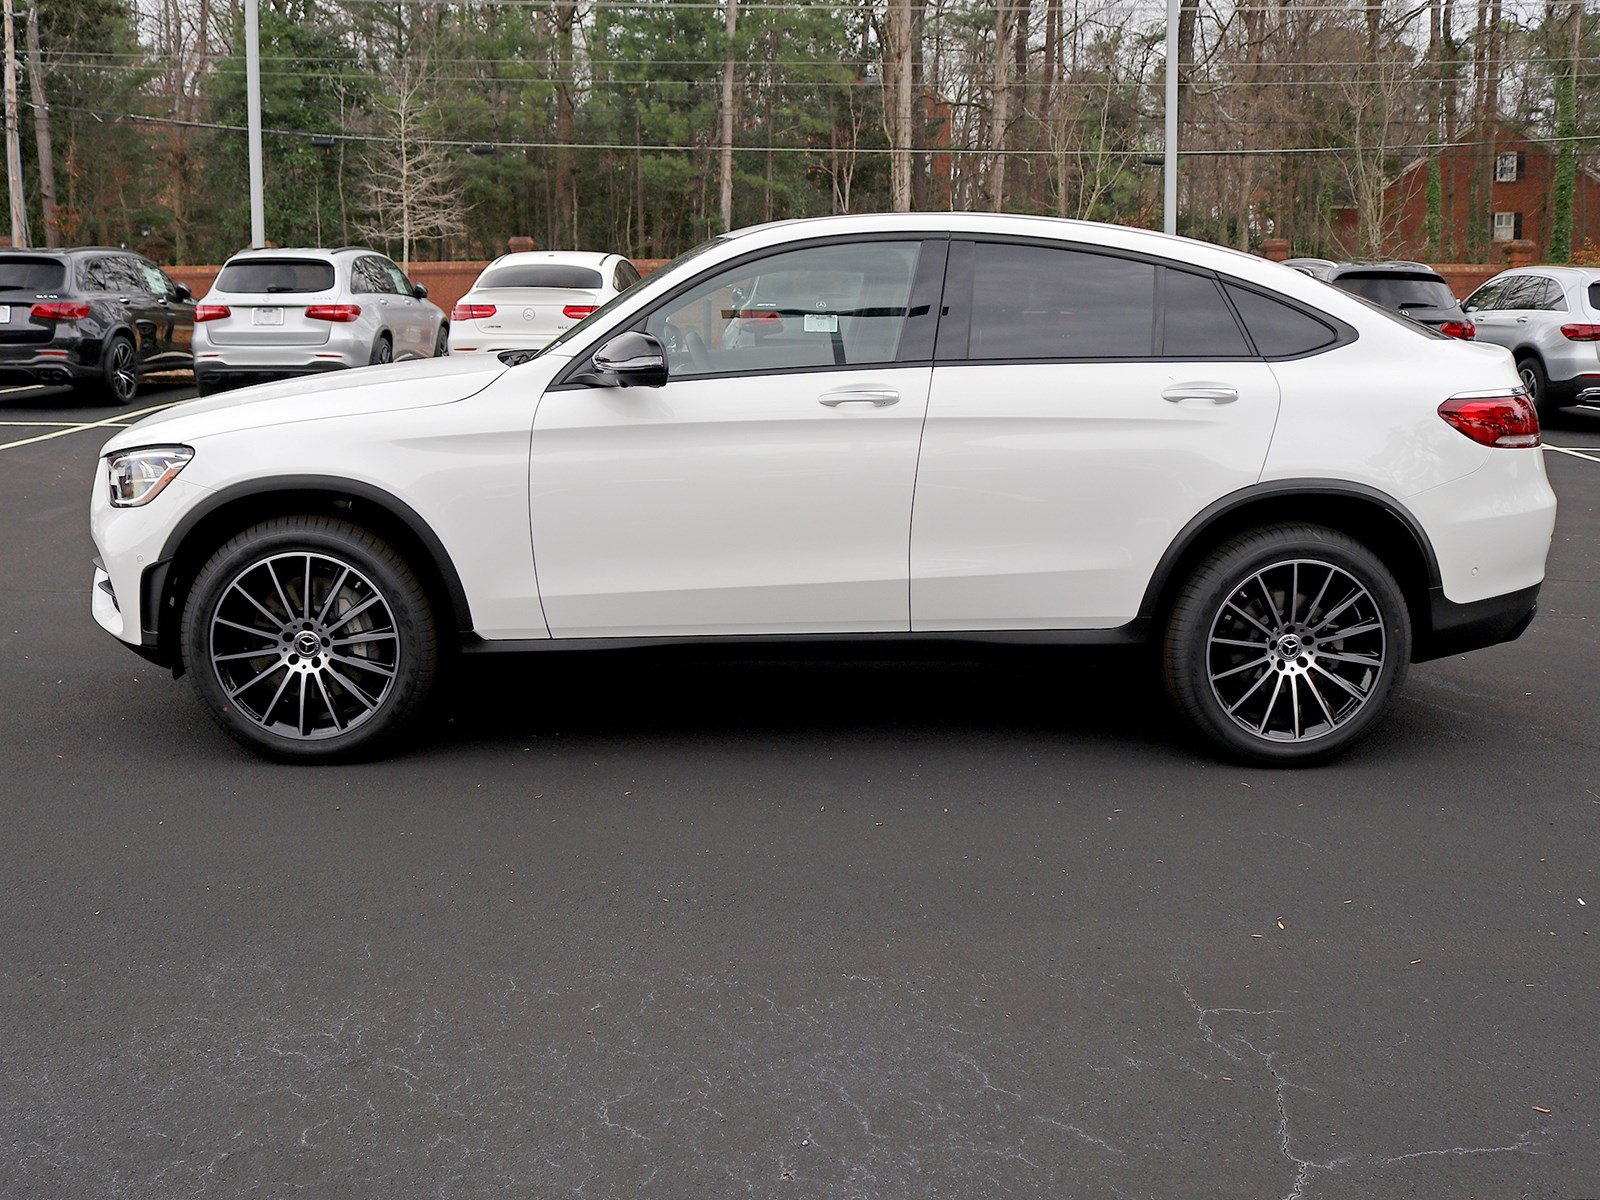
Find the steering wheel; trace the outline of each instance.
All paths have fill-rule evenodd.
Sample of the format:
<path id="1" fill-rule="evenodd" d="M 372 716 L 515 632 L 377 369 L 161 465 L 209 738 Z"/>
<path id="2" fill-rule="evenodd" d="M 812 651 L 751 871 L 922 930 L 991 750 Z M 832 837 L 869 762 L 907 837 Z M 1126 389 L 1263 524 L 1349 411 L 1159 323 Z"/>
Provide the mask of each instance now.
<path id="1" fill-rule="evenodd" d="M 703 338 L 693 330 L 684 330 L 669 320 L 663 326 L 662 341 L 670 360 L 677 360 L 696 372 L 705 371 L 709 361 L 709 351 Z"/>

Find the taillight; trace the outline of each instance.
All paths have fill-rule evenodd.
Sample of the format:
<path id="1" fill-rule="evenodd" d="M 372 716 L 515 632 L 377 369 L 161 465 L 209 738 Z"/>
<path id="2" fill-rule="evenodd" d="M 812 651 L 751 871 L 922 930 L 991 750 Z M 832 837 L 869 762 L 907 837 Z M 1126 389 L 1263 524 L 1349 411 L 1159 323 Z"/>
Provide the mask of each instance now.
<path id="1" fill-rule="evenodd" d="M 1600 341 L 1600 324 L 1567 324 L 1560 327 L 1562 335 L 1569 340 L 1584 342 Z"/>
<path id="2" fill-rule="evenodd" d="M 89 304 L 82 302 L 49 302 L 34 304 L 31 308 L 31 315 L 34 319 L 48 321 L 74 321 L 89 316 L 91 310 Z"/>
<path id="3" fill-rule="evenodd" d="M 1439 405 L 1438 414 L 1449 424 L 1471 439 L 1486 446 L 1506 448 L 1534 447 L 1540 445 L 1540 429 L 1536 410 L 1525 393 L 1517 391 L 1494 396 L 1454 397 Z"/>
<path id="4" fill-rule="evenodd" d="M 1442 322 L 1438 328 L 1441 333 L 1447 336 L 1464 340 L 1475 340 L 1475 325 L 1470 321 L 1456 321 L 1450 320 Z"/>
<path id="5" fill-rule="evenodd" d="M 357 320 L 361 314 L 361 306 L 350 304 L 332 304 L 330 305 L 314 305 L 306 307 L 305 316 L 310 319 L 341 323 L 348 323 Z"/>
<path id="6" fill-rule="evenodd" d="M 193 320 L 198 323 L 231 317 L 231 309 L 225 305 L 197 304 L 194 309 Z"/>
<path id="7" fill-rule="evenodd" d="M 563 315 L 569 319 L 580 320 L 586 318 L 594 312 L 598 306 L 594 305 L 568 305 L 563 308 Z"/>
<path id="8" fill-rule="evenodd" d="M 495 305 L 483 304 L 458 303 L 451 309 L 451 321 L 458 321 L 484 319 L 494 316 L 497 310 Z"/>

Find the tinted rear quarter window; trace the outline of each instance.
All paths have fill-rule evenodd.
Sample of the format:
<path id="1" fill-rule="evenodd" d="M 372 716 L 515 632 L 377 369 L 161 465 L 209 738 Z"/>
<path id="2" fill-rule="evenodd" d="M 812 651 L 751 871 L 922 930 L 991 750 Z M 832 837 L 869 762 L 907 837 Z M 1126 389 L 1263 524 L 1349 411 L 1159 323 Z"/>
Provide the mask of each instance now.
<path id="1" fill-rule="evenodd" d="M 1248 355 L 1252 352 L 1214 280 L 1175 269 L 1166 269 L 1164 289 L 1162 355 L 1166 357 L 1198 358 Z"/>
<path id="2" fill-rule="evenodd" d="M 1229 284 L 1227 291 L 1260 355 L 1270 358 L 1301 355 L 1329 346 L 1338 338 L 1331 326 L 1289 305 L 1249 290 Z"/>
<path id="3" fill-rule="evenodd" d="M 1589 284 L 1587 289 L 1588 303 L 1589 308 L 1594 311 L 1600 312 L 1600 281 L 1596 281 Z"/>
<path id="4" fill-rule="evenodd" d="M 594 290 L 603 287 L 603 278 L 597 270 L 563 264 L 511 264 L 487 269 L 475 286 L 479 288 L 547 288 L 581 290 Z"/>
<path id="5" fill-rule="evenodd" d="M 318 260 L 261 259 L 230 262 L 224 267 L 215 285 L 218 290 L 231 293 L 306 293 L 327 291 L 335 286 L 335 274 L 332 264 Z"/>
<path id="6" fill-rule="evenodd" d="M 37 292 L 58 292 L 65 281 L 65 265 L 57 259 L 8 256 L 0 256 L 0 291 Z"/>
<path id="7" fill-rule="evenodd" d="M 979 243 L 974 247 L 971 327 L 968 358 L 976 360 L 1021 359 L 1149 357 L 1153 352 L 1156 268 L 1151 264 L 1091 253 L 1011 244 Z"/>

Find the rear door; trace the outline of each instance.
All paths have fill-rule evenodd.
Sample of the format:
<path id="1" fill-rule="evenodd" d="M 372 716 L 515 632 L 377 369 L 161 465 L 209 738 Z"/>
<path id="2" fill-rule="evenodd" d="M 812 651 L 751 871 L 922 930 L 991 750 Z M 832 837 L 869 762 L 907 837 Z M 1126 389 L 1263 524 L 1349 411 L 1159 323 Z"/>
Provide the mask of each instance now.
<path id="1" fill-rule="evenodd" d="M 1159 558 L 1188 521 L 1213 501 L 1260 478 L 1280 401 L 1273 371 L 1254 351 L 1217 282 L 1208 274 L 1090 248 L 1003 240 L 954 242 L 917 480 L 910 555 L 912 628 L 917 631 L 1112 628 L 1133 620 Z"/>
<path id="2" fill-rule="evenodd" d="M 209 300 L 228 306 L 231 315 L 208 322 L 207 337 L 214 346 L 262 347 L 323 345 L 330 339 L 330 322 L 310 319 L 305 314 L 308 306 L 335 303 L 339 300 L 334 265 L 325 259 L 265 256 L 237 258 L 226 264 L 213 286 Z"/>
<path id="3" fill-rule="evenodd" d="M 480 331 L 491 338 L 497 335 L 510 339 L 515 344 L 545 344 L 603 302 L 604 275 L 593 266 L 554 262 L 509 263 L 488 268 L 474 287 L 474 297 L 494 307 L 494 313 L 477 321 Z"/>
<path id="4" fill-rule="evenodd" d="M 1539 291 L 1535 277 L 1523 275 L 1506 275 L 1490 281 L 1473 294 L 1464 308 L 1476 325 L 1476 339 L 1514 349 L 1526 340 L 1527 310 Z"/>

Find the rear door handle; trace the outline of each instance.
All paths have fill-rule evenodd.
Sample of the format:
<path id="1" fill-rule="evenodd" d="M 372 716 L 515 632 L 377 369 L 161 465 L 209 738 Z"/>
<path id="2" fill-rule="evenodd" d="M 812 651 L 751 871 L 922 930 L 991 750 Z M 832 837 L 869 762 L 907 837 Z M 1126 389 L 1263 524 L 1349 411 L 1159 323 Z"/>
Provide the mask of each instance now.
<path id="1" fill-rule="evenodd" d="M 1217 405 L 1230 404 L 1240 399 L 1237 387 L 1225 384 L 1196 382 L 1171 385 L 1162 391 L 1162 398 L 1173 403 L 1178 403 L 1188 400 L 1207 401 Z"/>
<path id="2" fill-rule="evenodd" d="M 827 392 L 818 397 L 818 402 L 824 406 L 835 407 L 850 404 L 870 404 L 876 407 L 891 406 L 900 400 L 900 394 L 897 390 L 886 387 L 861 387 L 840 389 Z"/>

